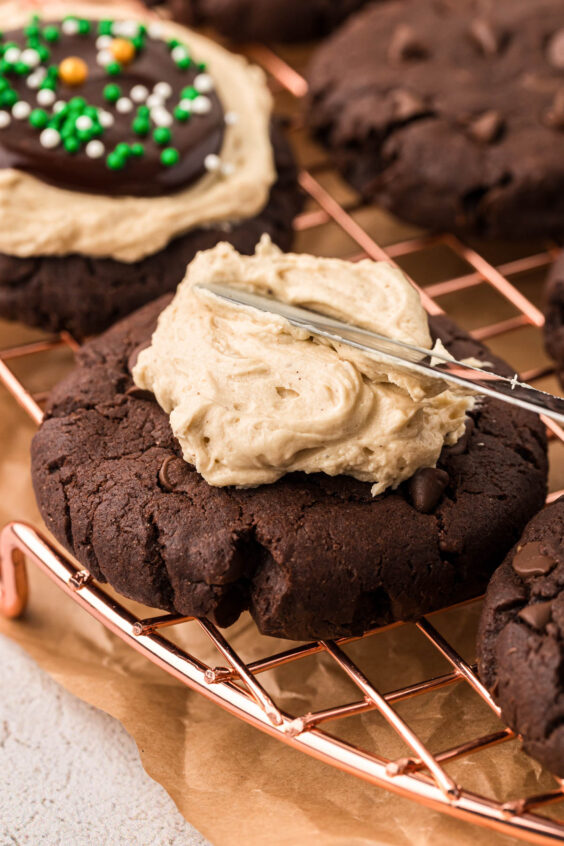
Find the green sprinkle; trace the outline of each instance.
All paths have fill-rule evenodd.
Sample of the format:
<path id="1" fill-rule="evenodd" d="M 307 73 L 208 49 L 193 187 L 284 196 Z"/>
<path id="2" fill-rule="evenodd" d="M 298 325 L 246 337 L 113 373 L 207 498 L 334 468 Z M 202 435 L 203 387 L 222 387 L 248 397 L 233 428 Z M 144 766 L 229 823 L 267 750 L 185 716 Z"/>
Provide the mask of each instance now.
<path id="1" fill-rule="evenodd" d="M 191 113 L 187 111 L 179 106 L 174 108 L 174 118 L 180 122 L 185 122 L 190 119 Z"/>
<path id="2" fill-rule="evenodd" d="M 3 55 L 8 49 L 12 48 L 16 47 L 16 48 L 20 49 L 19 45 L 15 42 L 11 41 L 10 42 L 6 42 L 0 49 Z"/>
<path id="3" fill-rule="evenodd" d="M 143 117 L 137 117 L 132 124 L 132 128 L 135 133 L 136 134 L 143 137 L 149 134 L 150 128 L 150 122 Z"/>
<path id="4" fill-rule="evenodd" d="M 47 69 L 47 76 L 52 79 L 57 79 L 59 75 L 59 69 L 57 65 L 50 65 Z"/>
<path id="5" fill-rule="evenodd" d="M 142 23 L 139 23 L 139 25 L 138 30 L 141 35 L 146 35 L 148 30 L 146 25 Z"/>
<path id="6" fill-rule="evenodd" d="M 0 105 L 11 108 L 19 99 L 18 94 L 12 89 L 3 92 L 0 96 Z"/>
<path id="7" fill-rule="evenodd" d="M 30 71 L 30 67 L 26 63 L 19 61 L 14 66 L 14 70 L 17 75 L 22 76 L 28 75 Z"/>
<path id="8" fill-rule="evenodd" d="M 49 119 L 48 115 L 46 111 L 42 109 L 35 109 L 31 111 L 29 118 L 29 122 L 32 127 L 39 129 L 43 129 L 47 124 Z"/>
<path id="9" fill-rule="evenodd" d="M 108 74 L 112 76 L 116 76 L 120 74 L 122 70 L 122 67 L 120 63 L 116 61 L 108 63 L 106 66 L 106 70 Z"/>
<path id="10" fill-rule="evenodd" d="M 145 151 L 143 144 L 139 143 L 135 143 L 131 145 L 130 151 L 132 155 L 136 157 L 141 157 L 144 155 Z"/>
<path id="11" fill-rule="evenodd" d="M 186 56 L 176 61 L 176 66 L 182 70 L 186 70 L 190 68 L 192 64 L 192 60 L 187 56 Z"/>
<path id="12" fill-rule="evenodd" d="M 56 91 L 56 82 L 48 77 L 43 80 L 43 81 L 40 85 L 40 90 L 47 90 Z"/>
<path id="13" fill-rule="evenodd" d="M 50 43 L 54 43 L 58 41 L 60 36 L 59 31 L 57 27 L 53 25 L 49 25 L 44 28 L 42 34 L 44 39 Z"/>
<path id="14" fill-rule="evenodd" d="M 0 73 L 5 74 L 3 73 L 8 73 L 11 71 L 12 67 L 5 59 L 1 59 L 0 62 Z"/>
<path id="15" fill-rule="evenodd" d="M 82 130 L 78 129 L 80 130 L 76 130 L 76 135 L 80 141 L 85 143 L 93 139 L 93 134 L 91 129 L 86 130 Z"/>
<path id="16" fill-rule="evenodd" d="M 153 132 L 153 138 L 156 143 L 161 146 L 164 146 L 170 142 L 172 135 L 170 130 L 166 127 L 157 127 Z"/>
<path id="17" fill-rule="evenodd" d="M 68 101 L 68 105 L 71 110 L 75 111 L 79 111 L 82 113 L 86 106 L 86 100 L 82 97 L 77 96 L 72 98 Z"/>
<path id="18" fill-rule="evenodd" d="M 192 86 L 187 86 L 182 90 L 181 95 L 181 99 L 185 99 L 194 100 L 199 96 L 199 92 Z"/>
<path id="19" fill-rule="evenodd" d="M 80 19 L 78 22 L 78 32 L 82 35 L 86 35 L 90 33 L 91 26 L 89 21 L 85 19 Z"/>
<path id="20" fill-rule="evenodd" d="M 139 35 L 132 38 L 131 41 L 135 48 L 138 53 L 143 50 L 145 46 L 145 39 L 144 35 Z"/>
<path id="21" fill-rule="evenodd" d="M 113 152 L 120 157 L 126 159 L 131 155 L 131 150 L 130 146 L 126 143 L 122 142 L 117 144 Z"/>
<path id="22" fill-rule="evenodd" d="M 150 114 L 150 110 L 148 106 L 144 105 L 140 105 L 137 110 L 137 115 L 141 117 L 148 117 Z"/>
<path id="23" fill-rule="evenodd" d="M 121 89 L 119 85 L 115 84 L 109 84 L 104 87 L 103 91 L 103 95 L 106 100 L 113 103 L 119 99 L 121 95 Z"/>
<path id="24" fill-rule="evenodd" d="M 0 92 L 1 92 L 5 90 L 10 87 L 10 83 L 4 77 L 0 76 Z"/>
<path id="25" fill-rule="evenodd" d="M 39 54 L 42 63 L 46 63 L 49 59 L 51 54 L 49 49 L 43 44 L 39 44 L 36 49 Z"/>
<path id="26" fill-rule="evenodd" d="M 169 167 L 173 166 L 178 163 L 180 156 L 178 150 L 172 147 L 168 147 L 163 150 L 160 157 L 160 161 L 165 167 Z"/>
<path id="27" fill-rule="evenodd" d="M 198 70 L 202 72 L 207 70 L 207 65 L 205 62 L 201 62 L 197 64 L 197 66 Z"/>
<path id="28" fill-rule="evenodd" d="M 101 20 L 98 25 L 98 33 L 101 35 L 113 35 L 113 20 Z"/>
<path id="29" fill-rule="evenodd" d="M 177 39 L 170 39 L 167 43 L 168 46 L 170 50 L 171 50 L 178 46 L 181 46 L 181 42 Z"/>
<path id="30" fill-rule="evenodd" d="M 79 151 L 81 145 L 79 140 L 75 136 L 70 136 L 63 139 L 63 145 L 65 150 L 70 153 L 73 154 Z"/>
<path id="31" fill-rule="evenodd" d="M 124 168 L 126 163 L 125 159 L 121 157 L 114 152 L 112 152 L 107 156 L 106 161 L 108 167 L 113 170 L 119 170 Z"/>
<path id="32" fill-rule="evenodd" d="M 25 27 L 24 30 L 24 34 L 28 37 L 35 37 L 39 36 L 40 32 L 40 27 L 35 24 Z"/>

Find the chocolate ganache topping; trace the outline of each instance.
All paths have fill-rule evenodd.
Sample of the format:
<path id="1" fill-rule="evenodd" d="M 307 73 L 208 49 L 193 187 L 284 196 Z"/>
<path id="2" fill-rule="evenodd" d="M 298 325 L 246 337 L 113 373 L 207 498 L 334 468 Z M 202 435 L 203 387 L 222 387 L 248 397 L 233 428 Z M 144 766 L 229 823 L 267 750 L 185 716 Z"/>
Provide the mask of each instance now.
<path id="1" fill-rule="evenodd" d="M 3 34 L 0 41 L 0 168 L 16 168 L 61 188 L 112 195 L 157 196 L 185 187 L 208 171 L 222 171 L 220 156 L 226 117 L 214 88 L 213 71 L 191 54 L 189 45 L 177 39 L 162 40 L 160 25 L 126 20 L 90 20 L 70 15 L 57 22 L 44 22 L 34 14 L 25 28 Z"/>

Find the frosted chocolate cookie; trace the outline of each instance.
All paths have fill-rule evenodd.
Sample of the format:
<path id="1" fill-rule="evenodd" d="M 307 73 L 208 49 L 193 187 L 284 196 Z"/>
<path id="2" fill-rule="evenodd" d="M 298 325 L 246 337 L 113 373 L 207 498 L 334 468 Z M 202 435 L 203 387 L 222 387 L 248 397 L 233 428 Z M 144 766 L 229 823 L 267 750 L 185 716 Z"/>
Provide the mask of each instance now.
<path id="1" fill-rule="evenodd" d="M 353 185 L 364 195 L 403 218 L 426 228 L 511 238 L 564 234 L 564 4 L 559 0 L 499 0 L 483 3 L 472 0 L 410 0 L 369 6 L 320 47 L 309 70 L 310 92 L 308 118 L 315 134 L 334 154 L 336 161 Z"/>
<path id="2" fill-rule="evenodd" d="M 0 11 L 3 33 L 0 49 L 0 315 L 55 330 L 66 328 L 80 336 L 95 332 L 149 300 L 175 288 L 196 251 L 230 239 L 242 252 L 250 252 L 263 231 L 282 245 L 289 246 L 292 219 L 300 204 L 292 157 L 279 130 L 271 131 L 271 99 L 262 71 L 214 43 L 178 25 L 119 18 L 119 5 L 113 19 L 95 19 L 96 6 L 87 6 L 88 14 L 58 16 L 52 4 L 44 16 Z"/>
<path id="3" fill-rule="evenodd" d="M 564 700 L 562 686 L 562 670 L 564 656 L 564 497 L 534 516 L 523 535 L 494 575 L 488 588 L 480 626 L 478 649 L 480 675 L 501 708 L 504 719 L 523 739 L 524 749 L 558 776 L 564 776 Z"/>
<path id="4" fill-rule="evenodd" d="M 547 467 L 544 427 L 535 416 L 490 400 L 479 402 L 349 349 L 322 343 L 278 318 L 229 305 L 195 287 L 200 282 L 221 282 L 273 293 L 287 302 L 306 304 L 382 333 L 430 348 L 434 345 L 418 295 L 401 273 L 384 263 L 350 262 L 281 253 L 264 238 L 253 257 L 243 257 L 225 243 L 197 256 L 173 299 L 165 298 L 132 315 L 82 350 L 77 370 L 54 390 L 32 448 L 33 479 L 38 502 L 48 528 L 98 579 L 107 580 L 120 592 L 150 605 L 209 617 L 226 626 L 248 609 L 263 633 L 298 639 L 358 634 L 375 625 L 415 619 L 424 613 L 478 594 L 530 517 L 544 502 Z M 505 365 L 444 317 L 432 320 L 431 330 L 455 356 L 493 361 L 501 371 Z"/>
<path id="5" fill-rule="evenodd" d="M 546 320 L 544 330 L 546 347 L 549 354 L 556 362 L 557 370 L 560 380 L 564 385 L 564 252 L 559 257 L 552 267 L 548 276 L 544 296 L 544 309 Z"/>
<path id="6" fill-rule="evenodd" d="M 327 34 L 353 12 L 365 5 L 368 0 L 283 0 L 171 0 L 168 5 L 177 20 L 190 24 L 210 24 L 234 41 L 301 41 L 321 37 Z"/>

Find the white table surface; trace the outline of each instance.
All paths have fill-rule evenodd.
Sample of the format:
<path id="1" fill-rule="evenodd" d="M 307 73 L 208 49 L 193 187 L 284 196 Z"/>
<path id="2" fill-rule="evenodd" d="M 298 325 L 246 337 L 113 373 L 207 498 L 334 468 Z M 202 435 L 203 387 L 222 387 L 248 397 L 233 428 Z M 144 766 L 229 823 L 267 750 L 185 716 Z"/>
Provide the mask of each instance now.
<path id="1" fill-rule="evenodd" d="M 73 697 L 39 668 L 19 646 L 0 635 L 0 846 L 160 846 L 207 846 L 208 842 L 184 820 L 163 788 L 151 779 L 142 768 L 134 741 L 116 720 Z"/>

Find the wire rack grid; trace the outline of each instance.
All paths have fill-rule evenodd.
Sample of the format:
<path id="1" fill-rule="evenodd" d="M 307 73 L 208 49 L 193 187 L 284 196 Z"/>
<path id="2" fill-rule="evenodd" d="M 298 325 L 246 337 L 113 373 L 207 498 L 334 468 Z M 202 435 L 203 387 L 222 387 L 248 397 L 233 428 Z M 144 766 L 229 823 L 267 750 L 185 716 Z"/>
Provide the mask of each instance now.
<path id="1" fill-rule="evenodd" d="M 557 778 L 544 793 L 501 802 L 467 789 L 449 774 L 448 764 L 516 739 L 515 735 L 501 720 L 497 730 L 433 752 L 400 715 L 397 705 L 411 698 L 431 696 L 448 686 L 463 685 L 500 719 L 499 710 L 470 664 L 426 617 L 416 624 L 417 631 L 448 664 L 447 672 L 392 690 L 380 691 L 344 649 L 352 639 L 302 644 L 246 663 L 226 637 L 210 621 L 169 614 L 142 618 L 131 613 L 38 530 L 22 522 L 12 522 L 0 532 L 0 611 L 7 617 L 17 618 L 25 610 L 27 599 L 26 559 L 33 562 L 81 607 L 136 650 L 177 679 L 240 718 L 297 749 L 374 784 L 451 815 L 535 843 L 564 842 L 564 820 L 546 814 L 548 807 L 564 799 L 564 783 Z M 326 186 L 334 173 L 329 162 L 321 158 L 300 173 L 300 183 L 310 201 L 307 209 L 294 221 L 298 235 L 333 226 L 349 240 L 351 260 L 367 257 L 395 262 L 404 267 L 439 248 L 448 251 L 465 270 L 419 288 L 425 307 L 430 314 L 442 313 L 441 298 L 457 297 L 482 285 L 498 293 L 514 314 L 472 329 L 473 337 L 494 342 L 530 326 L 538 333 L 544 321 L 540 310 L 514 281 L 528 272 L 545 270 L 558 250 L 554 243 L 498 261 L 452 235 L 418 235 L 381 246 L 361 223 L 363 207 L 356 198 L 346 203 Z M 280 709 L 259 676 L 284 665 L 297 668 L 303 660 L 322 658 L 331 662 L 354 685 L 356 699 L 296 715 Z M 45 391 L 33 392 L 17 374 L 16 363 L 59 348 L 75 353 L 80 346 L 67 332 L 60 335 L 0 350 L 0 382 L 37 425 L 41 422 Z M 380 715 L 405 746 L 407 755 L 398 759 L 344 740 L 330 729 L 348 718 L 371 712 Z M 250 47 L 244 51 L 266 69 L 279 96 L 299 102 L 307 92 L 305 78 L 285 57 L 265 47 Z M 215 647 L 221 663 L 215 665 L 198 658 L 164 636 L 164 628 L 186 625 L 198 627 Z M 540 385 L 553 378 L 553 369 L 543 360 L 537 366 L 521 368 L 520 378 Z M 556 423 L 546 420 L 552 447 L 563 458 L 564 432 Z M 362 640 L 372 642 L 393 626 L 367 633 Z M 299 119 L 292 121 L 291 132 L 300 133 Z M 564 492 L 552 490 L 549 502 Z"/>

